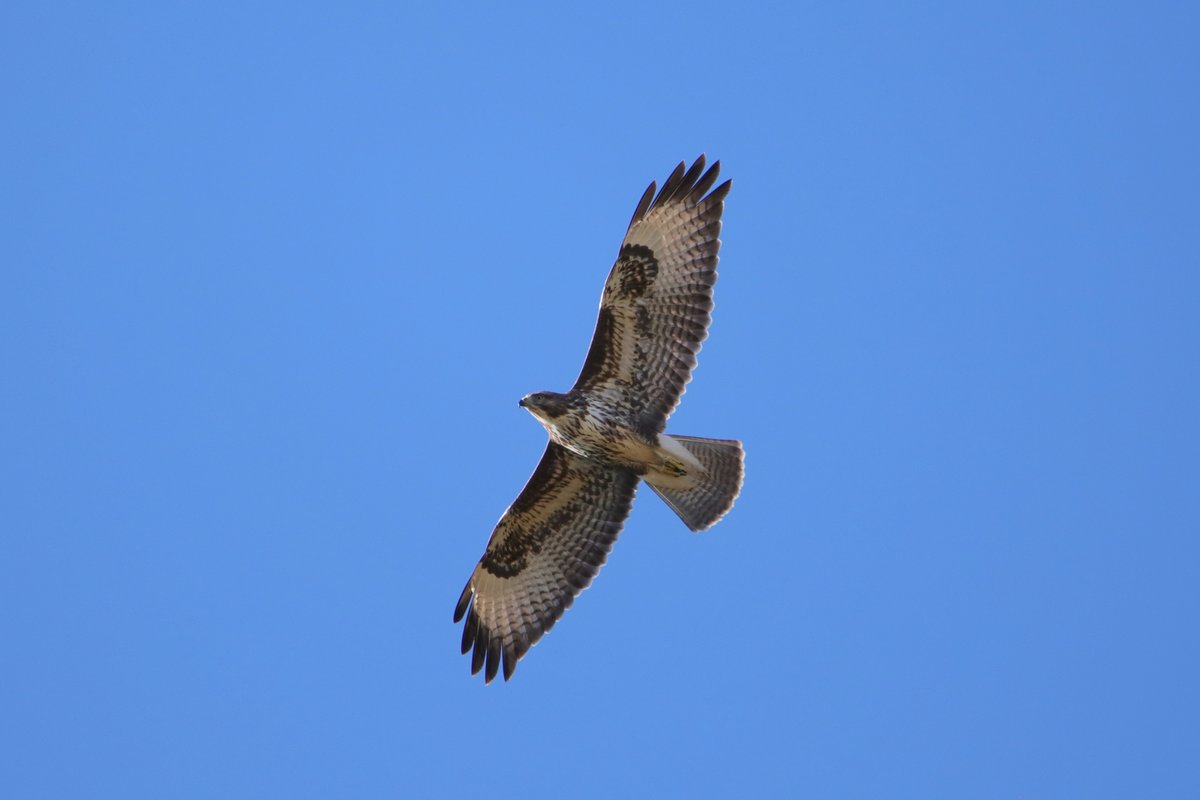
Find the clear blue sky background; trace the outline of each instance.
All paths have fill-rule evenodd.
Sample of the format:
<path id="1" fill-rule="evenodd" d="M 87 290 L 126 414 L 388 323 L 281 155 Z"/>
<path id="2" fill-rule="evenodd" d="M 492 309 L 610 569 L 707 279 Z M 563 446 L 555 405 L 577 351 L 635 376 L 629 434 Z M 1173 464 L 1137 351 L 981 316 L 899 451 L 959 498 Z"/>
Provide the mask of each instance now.
<path id="1" fill-rule="evenodd" d="M 0 784 L 9 798 L 616 796 L 1091 798 L 1200 796 L 1200 429 L 1200 120 L 1200 24 L 1190 4 L 931 3 L 909 4 L 547 4 L 7 3 L 0 13 L 0 254 L 0 504 Z M 745 440 L 749 478 L 735 511 L 711 533 L 692 535 L 646 491 L 600 577 L 504 685 L 471 678 L 450 613 L 497 519 L 536 465 L 545 434 L 515 401 L 530 390 L 567 388 L 584 358 L 602 282 L 641 190 L 703 151 L 732 178 L 712 335 L 672 431 Z"/>

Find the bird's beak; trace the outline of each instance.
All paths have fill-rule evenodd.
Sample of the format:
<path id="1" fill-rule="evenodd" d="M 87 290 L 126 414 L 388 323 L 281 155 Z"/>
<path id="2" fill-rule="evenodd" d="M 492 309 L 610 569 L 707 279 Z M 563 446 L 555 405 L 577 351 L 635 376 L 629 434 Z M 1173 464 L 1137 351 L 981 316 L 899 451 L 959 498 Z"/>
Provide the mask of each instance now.
<path id="1" fill-rule="evenodd" d="M 518 405 L 523 408 L 527 407 L 527 398 L 523 398 L 519 401 Z"/>

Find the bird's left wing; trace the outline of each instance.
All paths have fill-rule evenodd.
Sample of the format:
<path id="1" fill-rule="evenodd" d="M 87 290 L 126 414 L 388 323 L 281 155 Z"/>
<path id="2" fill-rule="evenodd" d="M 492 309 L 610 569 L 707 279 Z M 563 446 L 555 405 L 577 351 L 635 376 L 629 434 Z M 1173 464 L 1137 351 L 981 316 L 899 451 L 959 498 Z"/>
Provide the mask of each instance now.
<path id="1" fill-rule="evenodd" d="M 485 668 L 485 682 L 493 680 L 502 663 L 505 680 L 510 678 L 519 659 L 548 631 L 599 571 L 629 513 L 638 479 L 634 473 L 583 459 L 551 441 L 525 488 L 499 521 L 483 555 L 461 595 L 454 614 L 455 623 L 466 617 L 462 641 L 463 654 L 473 649 L 472 675 Z"/>
<path id="2" fill-rule="evenodd" d="M 573 391 L 605 396 L 609 403 L 625 410 L 647 434 L 660 434 L 689 381 L 710 323 L 724 199 L 732 186 L 729 180 L 713 189 L 719 173 L 719 161 L 706 171 L 702 155 L 687 170 L 681 162 L 657 194 L 652 182 L 638 205 L 604 289 L 592 343 Z"/>

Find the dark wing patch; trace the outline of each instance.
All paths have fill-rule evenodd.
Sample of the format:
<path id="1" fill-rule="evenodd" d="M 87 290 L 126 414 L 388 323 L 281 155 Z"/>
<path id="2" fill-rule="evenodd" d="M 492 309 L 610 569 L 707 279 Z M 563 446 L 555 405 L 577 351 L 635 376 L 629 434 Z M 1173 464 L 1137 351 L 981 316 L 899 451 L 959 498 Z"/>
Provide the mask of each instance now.
<path id="1" fill-rule="evenodd" d="M 457 603 L 454 621 L 466 618 L 462 641 L 462 653 L 472 652 L 472 675 L 483 669 L 489 683 L 503 666 L 504 678 L 509 680 L 519 659 L 548 631 L 601 569 L 629 513 L 638 479 L 633 473 L 586 460 L 551 442 L 525 488 L 497 524 L 486 550 Z"/>
<path id="2" fill-rule="evenodd" d="M 613 268 L 611 280 L 606 284 L 605 291 L 606 296 L 626 300 L 639 298 L 647 293 L 658 274 L 658 263 L 650 249 L 642 245 L 626 244 L 621 249 L 618 259 Z"/>
<path id="3" fill-rule="evenodd" d="M 719 173 L 719 161 L 706 171 L 703 155 L 687 169 L 681 162 L 655 196 L 653 182 L 639 202 L 615 263 L 606 282 L 593 342 L 573 391 L 604 394 L 649 434 L 661 432 L 690 380 L 701 344 L 707 336 L 717 267 L 723 202 L 731 186 L 728 180 L 710 193 Z"/>
<path id="4" fill-rule="evenodd" d="M 599 312 L 592 342 L 576 386 L 597 384 L 604 379 L 610 360 L 610 353 L 614 352 L 619 343 L 614 338 L 616 334 L 612 311 L 602 305 Z"/>

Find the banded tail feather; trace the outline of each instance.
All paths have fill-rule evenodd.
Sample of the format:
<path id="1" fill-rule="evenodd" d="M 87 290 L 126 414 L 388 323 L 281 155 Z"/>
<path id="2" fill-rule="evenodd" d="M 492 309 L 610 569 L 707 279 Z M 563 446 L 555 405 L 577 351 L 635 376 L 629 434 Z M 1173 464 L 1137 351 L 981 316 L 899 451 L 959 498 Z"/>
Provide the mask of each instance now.
<path id="1" fill-rule="evenodd" d="M 703 531 L 719 521 L 731 508 L 741 489 L 744 475 L 744 450 L 741 441 L 703 438 L 663 434 L 663 438 L 668 438 L 680 445 L 702 465 L 703 471 L 697 475 L 688 475 L 695 478 L 689 489 L 663 485 L 666 481 L 658 480 L 651 474 L 643 476 L 647 484 L 655 491 L 692 531 Z"/>

